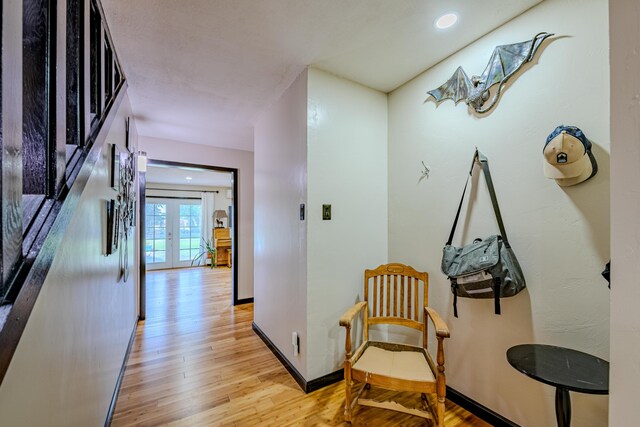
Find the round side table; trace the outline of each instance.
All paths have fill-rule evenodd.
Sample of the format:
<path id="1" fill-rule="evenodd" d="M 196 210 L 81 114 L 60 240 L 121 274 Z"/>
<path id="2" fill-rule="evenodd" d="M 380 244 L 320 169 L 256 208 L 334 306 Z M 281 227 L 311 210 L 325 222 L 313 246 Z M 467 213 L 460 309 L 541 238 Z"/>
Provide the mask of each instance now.
<path id="1" fill-rule="evenodd" d="M 558 427 L 569 427 L 571 418 L 571 405 L 569 391 L 592 394 L 608 395 L 609 373 L 609 362 L 589 354 L 566 348 L 548 345 L 536 344 L 524 344 L 511 347 L 507 352 L 507 360 L 515 369 L 540 382 L 556 387 L 555 409 Z"/>

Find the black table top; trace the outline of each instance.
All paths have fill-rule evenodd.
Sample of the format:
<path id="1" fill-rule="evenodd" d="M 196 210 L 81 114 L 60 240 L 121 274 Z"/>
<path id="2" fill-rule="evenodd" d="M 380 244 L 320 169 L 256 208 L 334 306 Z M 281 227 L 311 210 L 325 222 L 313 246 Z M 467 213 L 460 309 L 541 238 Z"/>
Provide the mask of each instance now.
<path id="1" fill-rule="evenodd" d="M 609 374 L 609 363 L 603 359 L 578 351 L 561 347 L 538 344 L 525 344 L 512 347 L 507 352 L 507 360 L 517 370 L 543 383 L 573 391 L 592 394 L 608 394 Z"/>

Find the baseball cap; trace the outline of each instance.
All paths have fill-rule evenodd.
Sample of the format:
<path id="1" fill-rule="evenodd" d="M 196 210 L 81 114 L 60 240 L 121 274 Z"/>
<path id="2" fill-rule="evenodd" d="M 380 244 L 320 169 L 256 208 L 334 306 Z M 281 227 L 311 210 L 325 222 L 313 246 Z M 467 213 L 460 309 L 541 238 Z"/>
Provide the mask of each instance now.
<path id="1" fill-rule="evenodd" d="M 555 179 L 558 184 L 562 186 L 569 186 L 577 184 L 590 178 L 596 174 L 597 170 L 597 164 L 591 150 L 592 145 L 581 130 L 574 126 L 570 126 L 560 125 L 547 137 L 543 151 L 545 161 L 543 168 L 545 176 L 549 178 Z"/>

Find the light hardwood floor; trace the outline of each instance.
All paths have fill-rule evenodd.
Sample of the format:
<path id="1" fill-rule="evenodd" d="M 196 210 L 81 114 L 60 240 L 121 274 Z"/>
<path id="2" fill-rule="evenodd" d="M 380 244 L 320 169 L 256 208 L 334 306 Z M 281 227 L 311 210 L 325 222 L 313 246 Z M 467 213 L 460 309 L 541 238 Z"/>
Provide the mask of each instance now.
<path id="1" fill-rule="evenodd" d="M 147 320 L 139 323 L 112 421 L 112 426 L 151 426 L 168 424 L 175 426 L 328 426 L 343 425 L 342 410 L 344 399 L 344 383 L 340 382 L 309 394 L 304 393 L 276 358 L 252 330 L 253 303 L 232 307 L 231 302 L 231 268 L 197 268 L 156 271 L 147 273 Z M 355 412 L 354 425 L 387 426 L 403 426 L 426 425 L 424 420 L 395 412 L 360 406 Z M 457 406 L 447 401 L 446 427 L 475 426 L 490 426 Z M 385 392 L 386 396 L 405 403 L 417 398 L 413 395 Z"/>

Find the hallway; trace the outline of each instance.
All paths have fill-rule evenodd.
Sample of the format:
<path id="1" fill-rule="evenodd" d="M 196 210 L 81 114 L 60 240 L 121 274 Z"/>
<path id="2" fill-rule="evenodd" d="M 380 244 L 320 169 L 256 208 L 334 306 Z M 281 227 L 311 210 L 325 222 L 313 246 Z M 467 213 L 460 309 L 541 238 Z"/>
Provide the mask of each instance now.
<path id="1" fill-rule="evenodd" d="M 139 323 L 111 426 L 153 425 L 208 426 L 229 426 L 342 425 L 343 383 L 338 383 L 306 395 L 301 390 L 282 365 L 252 330 L 253 304 L 231 306 L 231 269 L 198 267 L 178 270 L 163 270 L 147 273 L 147 320 Z M 392 412 L 363 407 L 357 411 L 354 425 L 382 425 L 397 426 L 426 425 L 421 419 Z M 489 426 L 461 408 L 448 402 L 447 426 Z M 403 401 L 414 398 L 393 393 L 393 399 Z"/>

